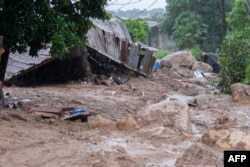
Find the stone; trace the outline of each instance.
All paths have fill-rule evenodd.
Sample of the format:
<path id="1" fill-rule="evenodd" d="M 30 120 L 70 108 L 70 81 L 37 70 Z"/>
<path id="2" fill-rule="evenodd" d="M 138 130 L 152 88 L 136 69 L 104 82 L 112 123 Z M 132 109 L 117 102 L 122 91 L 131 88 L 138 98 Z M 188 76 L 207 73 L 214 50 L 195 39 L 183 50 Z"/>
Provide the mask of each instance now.
<path id="1" fill-rule="evenodd" d="M 192 132 L 190 115 L 188 106 L 187 104 L 180 101 L 163 101 L 158 103 L 150 105 L 143 110 L 138 113 L 138 117 L 143 121 L 139 122 L 139 126 L 141 122 L 143 122 L 144 126 L 146 121 L 148 125 L 149 125 L 172 128 L 186 133 L 190 133 Z"/>
<path id="2" fill-rule="evenodd" d="M 125 118 L 120 121 L 116 124 L 117 129 L 122 131 L 129 130 L 135 130 L 137 126 L 138 126 L 136 122 L 133 118 L 129 117 L 130 118 Z"/>
<path id="3" fill-rule="evenodd" d="M 95 116 L 93 120 L 89 123 L 89 128 L 93 129 L 98 128 L 114 128 L 115 126 L 115 122 L 102 117 L 101 115 L 96 115 L 98 116 Z"/>
<path id="4" fill-rule="evenodd" d="M 210 148 L 207 146 L 203 144 L 197 143 L 195 143 L 185 150 L 182 156 L 178 158 L 177 158 L 175 166 L 180 167 L 219 167 L 223 166 L 223 152 L 218 151 Z"/>
<path id="5" fill-rule="evenodd" d="M 209 73 L 213 71 L 213 69 L 211 65 L 205 63 L 200 61 L 196 61 L 193 66 L 192 69 L 194 71 L 199 69 L 200 70 L 203 72 L 209 72 Z"/>
<path id="6" fill-rule="evenodd" d="M 222 130 L 218 131 L 214 130 L 209 130 L 207 133 L 202 136 L 202 143 L 206 144 L 212 147 L 215 147 L 224 150 L 249 150 L 250 148 L 250 135 L 246 134 L 245 132 L 239 131 L 234 131 L 230 132 L 229 130 Z"/>
<path id="7" fill-rule="evenodd" d="M 161 67 L 165 67 L 177 69 L 180 67 L 183 67 L 192 68 L 194 64 L 196 61 L 195 57 L 189 52 L 187 51 L 180 51 L 176 52 L 165 57 L 161 60 L 160 65 Z"/>
<path id="8" fill-rule="evenodd" d="M 232 84 L 231 87 L 231 94 L 234 102 L 248 102 L 249 104 L 250 100 L 250 85 L 246 85 L 239 83 L 234 83 L 236 84 Z"/>

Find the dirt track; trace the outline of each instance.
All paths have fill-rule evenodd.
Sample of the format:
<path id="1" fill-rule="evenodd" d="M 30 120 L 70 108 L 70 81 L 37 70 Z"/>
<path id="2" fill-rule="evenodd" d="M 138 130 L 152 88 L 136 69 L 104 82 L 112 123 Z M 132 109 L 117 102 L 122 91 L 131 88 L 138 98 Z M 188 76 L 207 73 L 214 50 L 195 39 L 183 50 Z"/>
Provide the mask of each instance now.
<path id="1" fill-rule="evenodd" d="M 218 166 L 222 164 L 220 157 L 224 151 L 218 150 L 217 164 L 209 163 L 212 157 L 198 157 L 192 156 L 197 149 L 185 152 L 193 143 L 201 144 L 201 136 L 210 129 L 217 129 L 240 130 L 249 132 L 249 104 L 242 105 L 233 102 L 230 95 L 217 94 L 201 107 L 189 107 L 190 116 L 192 125 L 192 133 L 185 133 L 174 128 L 164 128 L 164 125 L 159 126 L 141 121 L 138 114 L 142 112 L 149 106 L 165 100 L 174 101 L 183 101 L 184 104 L 188 98 L 200 94 L 199 91 L 211 93 L 209 88 L 187 83 L 186 81 L 169 78 L 163 72 L 154 73 L 153 79 L 147 79 L 140 77 L 131 78 L 128 86 L 115 84 L 110 86 L 81 83 L 72 83 L 64 85 L 57 85 L 36 87 L 20 88 L 11 87 L 4 90 L 10 94 L 9 100 L 18 101 L 22 101 L 25 107 L 25 111 L 19 111 L 20 109 L 12 111 L 4 111 L 9 114 L 10 121 L 0 120 L 0 127 L 1 131 L 0 138 L 1 142 L 0 147 L 0 166 L 9 167 L 22 166 L 26 167 L 41 166 L 56 167 L 67 166 L 120 167 L 131 167 L 160 166 L 164 167 L 192 165 L 196 161 L 205 166 Z M 122 131 L 118 130 L 114 125 L 95 128 L 88 127 L 96 116 L 91 116 L 88 123 L 65 121 L 56 118 L 54 123 L 50 124 L 43 119 L 34 117 L 29 111 L 29 107 L 38 107 L 44 107 L 59 108 L 68 107 L 83 108 L 115 123 L 125 118 L 132 117 L 136 122 L 138 126 Z M 225 113 L 229 118 L 228 122 L 218 124 L 218 118 Z M 154 123 L 161 122 L 164 118 L 158 116 Z M 212 151 L 216 149 L 203 145 L 201 147 Z M 189 162 L 182 158 L 183 153 L 186 157 L 190 157 Z"/>

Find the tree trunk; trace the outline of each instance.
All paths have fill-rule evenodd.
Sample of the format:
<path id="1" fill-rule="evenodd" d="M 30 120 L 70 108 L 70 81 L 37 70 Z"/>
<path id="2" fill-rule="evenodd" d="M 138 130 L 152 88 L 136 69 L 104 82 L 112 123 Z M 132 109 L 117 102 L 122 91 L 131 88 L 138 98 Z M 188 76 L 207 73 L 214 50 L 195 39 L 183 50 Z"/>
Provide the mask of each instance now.
<path id="1" fill-rule="evenodd" d="M 7 66 L 9 57 L 9 52 L 10 54 L 9 49 L 10 48 L 6 49 L 5 47 L 5 52 L 1 55 L 0 68 L 0 82 L 1 80 L 4 84 L 4 78 L 6 71 Z"/>

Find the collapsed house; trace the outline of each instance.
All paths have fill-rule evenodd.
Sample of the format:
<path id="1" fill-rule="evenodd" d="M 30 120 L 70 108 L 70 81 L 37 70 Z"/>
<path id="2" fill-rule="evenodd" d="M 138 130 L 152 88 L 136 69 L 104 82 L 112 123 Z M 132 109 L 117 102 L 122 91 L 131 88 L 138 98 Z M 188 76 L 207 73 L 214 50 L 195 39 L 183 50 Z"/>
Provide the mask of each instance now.
<path id="1" fill-rule="evenodd" d="M 89 30 L 87 34 L 88 43 L 87 44 L 87 50 L 83 51 L 84 49 L 77 47 L 71 49 L 70 56 L 65 56 L 65 58 L 57 58 L 49 55 L 49 50 L 42 50 L 38 52 L 38 57 L 32 57 L 27 54 L 10 54 L 9 60 L 5 76 L 5 83 L 18 84 L 22 85 L 22 82 L 24 82 L 39 83 L 43 80 L 52 81 L 53 83 L 64 82 L 72 80 L 76 80 L 80 78 L 84 78 L 86 75 L 86 68 L 84 67 L 85 58 L 87 53 L 88 63 L 90 63 L 91 71 L 99 75 L 105 75 L 108 77 L 113 76 L 108 72 L 113 73 L 122 69 L 132 71 L 140 75 L 147 77 L 151 75 L 152 70 L 155 60 L 153 52 L 158 50 L 139 43 L 133 43 L 127 28 L 124 23 L 116 19 L 112 19 L 110 20 L 93 20 L 94 27 Z"/>

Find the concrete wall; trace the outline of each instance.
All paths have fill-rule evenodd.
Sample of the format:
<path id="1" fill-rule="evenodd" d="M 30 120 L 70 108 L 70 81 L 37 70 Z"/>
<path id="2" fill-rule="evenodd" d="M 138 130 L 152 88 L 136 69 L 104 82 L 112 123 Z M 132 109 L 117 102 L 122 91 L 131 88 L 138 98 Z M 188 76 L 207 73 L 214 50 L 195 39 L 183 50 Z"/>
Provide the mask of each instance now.
<path id="1" fill-rule="evenodd" d="M 152 47 L 154 47 L 160 50 L 167 50 L 176 51 L 177 49 L 174 42 L 172 38 L 167 35 L 167 33 L 166 33 L 162 30 L 161 25 L 156 26 L 152 27 L 151 26 L 151 30 L 148 36 L 148 45 Z"/>

